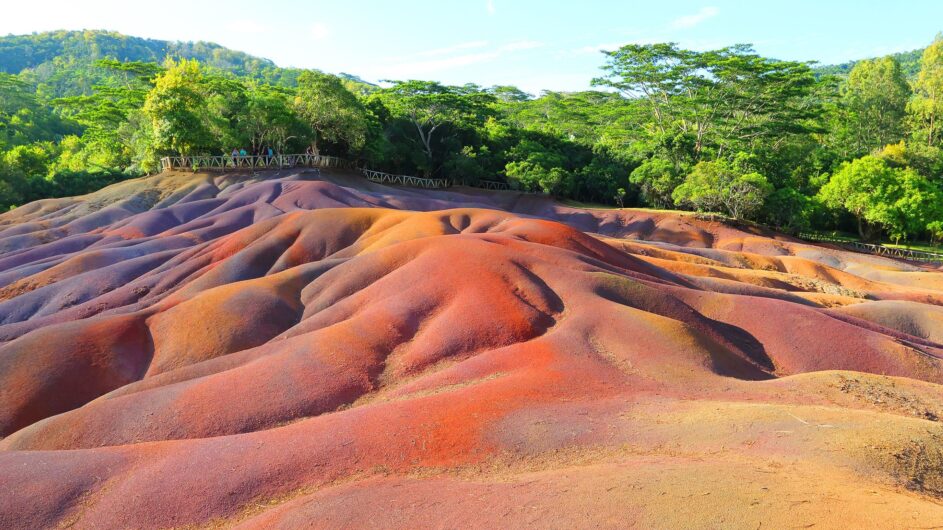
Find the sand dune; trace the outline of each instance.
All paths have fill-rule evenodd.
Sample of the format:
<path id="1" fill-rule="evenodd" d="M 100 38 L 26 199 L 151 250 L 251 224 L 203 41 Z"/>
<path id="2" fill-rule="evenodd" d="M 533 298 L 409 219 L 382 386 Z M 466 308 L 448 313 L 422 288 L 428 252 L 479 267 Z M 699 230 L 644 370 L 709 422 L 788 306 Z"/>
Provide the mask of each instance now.
<path id="1" fill-rule="evenodd" d="M 39 201 L 0 216 L 0 528 L 144 528 L 237 526 L 248 528 L 425 527 L 684 527 L 688 528 L 851 527 L 909 528 L 943 526 L 943 271 L 809 244 L 757 229 L 750 232 L 688 215 L 638 210 L 587 210 L 561 206 L 544 197 L 470 189 L 422 190 L 385 187 L 342 172 L 286 172 L 249 176 L 170 173 L 121 183 L 84 197 Z"/>

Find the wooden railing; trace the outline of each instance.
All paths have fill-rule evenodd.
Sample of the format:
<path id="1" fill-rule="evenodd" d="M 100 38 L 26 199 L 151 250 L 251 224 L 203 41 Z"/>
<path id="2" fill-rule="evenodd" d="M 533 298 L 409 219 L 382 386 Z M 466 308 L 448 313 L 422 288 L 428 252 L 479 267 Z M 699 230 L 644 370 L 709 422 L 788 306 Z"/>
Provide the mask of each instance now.
<path id="1" fill-rule="evenodd" d="M 182 169 L 186 170 L 221 171 L 247 169 L 276 169 L 296 167 L 349 167 L 349 163 L 341 158 L 330 156 L 302 154 L 289 154 L 285 155 L 261 156 L 242 156 L 181 156 L 165 157 L 161 159 L 162 170 Z"/>
<path id="2" fill-rule="evenodd" d="M 451 185 L 450 181 L 445 179 L 434 179 L 403 175 L 390 174 L 368 169 L 361 169 L 361 174 L 367 179 L 377 183 L 410 186 L 430 189 L 437 188 L 446 188 Z"/>
<path id="3" fill-rule="evenodd" d="M 810 233 L 800 233 L 798 237 L 805 240 L 831 243 L 842 247 L 849 250 L 880 256 L 890 257 L 912 261 L 935 263 L 943 263 L 943 253 L 935 253 L 901 248 L 889 247 L 882 245 L 865 243 L 856 241 L 850 241 L 818 234 Z"/>
<path id="4" fill-rule="evenodd" d="M 354 168 L 353 164 L 341 158 L 331 156 L 303 154 L 289 154 L 285 155 L 261 156 L 250 155 L 193 156 L 174 156 L 161 158 L 162 170 L 216 171 L 227 171 L 277 169 L 300 167 L 335 168 Z M 430 189 L 439 189 L 451 187 L 452 183 L 449 179 L 437 179 L 385 173 L 368 169 L 360 169 L 361 174 L 367 179 L 377 183 L 408 186 Z M 491 190 L 511 190 L 506 182 L 481 180 L 473 184 L 466 183 L 465 185 Z"/>
<path id="5" fill-rule="evenodd" d="M 498 191 L 511 189 L 508 183 L 498 181 L 480 180 L 473 184 L 467 183 L 463 183 L 463 185 L 480 188 L 488 190 L 494 190 Z"/>

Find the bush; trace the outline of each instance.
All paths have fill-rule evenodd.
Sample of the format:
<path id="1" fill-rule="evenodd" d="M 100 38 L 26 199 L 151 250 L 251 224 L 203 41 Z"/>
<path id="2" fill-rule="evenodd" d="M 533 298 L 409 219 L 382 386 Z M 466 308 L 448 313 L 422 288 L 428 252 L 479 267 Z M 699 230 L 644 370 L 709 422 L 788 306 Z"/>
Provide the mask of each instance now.
<path id="1" fill-rule="evenodd" d="M 673 204 L 672 193 L 684 180 L 674 164 L 666 160 L 658 158 L 652 158 L 645 161 L 631 173 L 629 179 L 631 183 L 637 185 L 640 189 L 642 198 L 647 205 L 659 208 L 668 208 Z"/>
<path id="2" fill-rule="evenodd" d="M 764 176 L 756 172 L 744 173 L 738 164 L 722 160 L 698 163 L 672 194 L 675 204 L 692 206 L 699 211 L 718 211 L 726 213 L 735 219 L 743 219 L 752 218 L 762 207 L 766 198 L 772 191 L 772 187 Z"/>

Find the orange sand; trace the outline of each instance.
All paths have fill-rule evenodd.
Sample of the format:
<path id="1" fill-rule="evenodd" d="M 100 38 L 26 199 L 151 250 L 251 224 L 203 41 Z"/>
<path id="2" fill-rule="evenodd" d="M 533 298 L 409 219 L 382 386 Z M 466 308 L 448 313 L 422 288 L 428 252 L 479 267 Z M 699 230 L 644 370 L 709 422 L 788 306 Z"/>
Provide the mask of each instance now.
<path id="1" fill-rule="evenodd" d="M 168 174 L 126 182 L 80 198 L 40 201 L 0 217 L 0 528 L 156 528 L 179 527 L 314 528 L 594 527 L 609 528 L 929 528 L 943 526 L 943 271 L 811 245 L 770 233 L 753 233 L 679 214 L 625 210 L 578 210 L 534 196 L 476 190 L 427 191 L 384 187 L 344 173 L 284 173 L 257 175 Z"/>

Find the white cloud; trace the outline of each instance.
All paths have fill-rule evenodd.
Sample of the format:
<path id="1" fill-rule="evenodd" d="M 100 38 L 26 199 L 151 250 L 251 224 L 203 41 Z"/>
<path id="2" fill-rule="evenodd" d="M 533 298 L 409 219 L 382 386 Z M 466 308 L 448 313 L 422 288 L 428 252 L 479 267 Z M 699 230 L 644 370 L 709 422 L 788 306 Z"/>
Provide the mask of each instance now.
<path id="1" fill-rule="evenodd" d="M 312 25 L 310 31 L 312 37 L 317 40 L 322 40 L 326 39 L 331 35 L 331 31 L 329 27 L 324 24 L 319 22 Z"/>
<path id="2" fill-rule="evenodd" d="M 479 63 L 491 61 L 499 57 L 500 53 L 496 52 L 473 53 L 438 59 L 424 60 L 401 63 L 382 68 L 378 74 L 378 78 L 412 78 L 430 74 L 436 72 Z"/>
<path id="3" fill-rule="evenodd" d="M 489 15 L 494 15 L 496 10 L 494 4 L 494 0 L 486 0 L 486 10 Z"/>
<path id="4" fill-rule="evenodd" d="M 539 48 L 545 45 L 541 42 L 535 41 L 516 41 L 504 45 L 499 48 L 499 51 L 504 52 L 510 52 L 528 50 Z"/>
<path id="5" fill-rule="evenodd" d="M 237 19 L 229 22 L 225 25 L 227 30 L 234 33 L 251 34 L 265 33 L 271 30 L 271 26 L 259 22 L 251 19 Z"/>
<path id="6" fill-rule="evenodd" d="M 408 58 L 391 59 L 377 71 L 370 73 L 381 79 L 396 79 L 415 78 L 475 64 L 490 62 L 510 55 L 544 46 L 541 42 L 524 40 L 511 42 L 501 45 L 492 45 L 485 41 L 477 41 L 464 43 L 444 48 L 422 52 Z"/>
<path id="7" fill-rule="evenodd" d="M 489 43 L 488 41 L 472 41 L 450 46 L 421 52 L 416 55 L 421 56 L 436 56 L 447 55 L 456 52 L 471 49 L 475 49 L 487 47 Z"/>
<path id="8" fill-rule="evenodd" d="M 614 51 L 620 49 L 625 43 L 608 43 L 606 44 L 602 44 L 590 46 L 585 46 L 577 49 L 575 52 L 580 53 L 595 53 L 605 51 Z"/>
<path id="9" fill-rule="evenodd" d="M 640 45 L 651 44 L 658 42 L 663 42 L 669 39 L 647 38 L 637 38 L 620 42 L 611 42 L 585 46 L 570 50 L 561 52 L 561 56 L 570 56 L 588 54 L 594 54 L 605 51 L 616 51 L 628 44 L 636 44 Z"/>
<path id="10" fill-rule="evenodd" d="M 712 6 L 708 6 L 703 8 L 694 14 L 679 17 L 671 22 L 671 27 L 675 29 L 685 29 L 692 28 L 713 17 L 719 14 L 719 8 Z"/>

